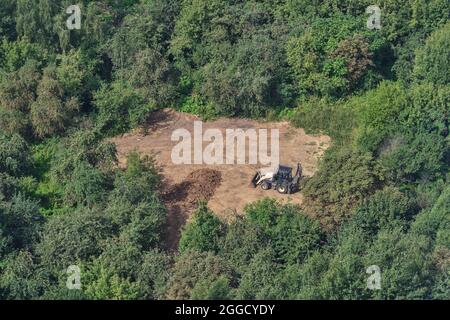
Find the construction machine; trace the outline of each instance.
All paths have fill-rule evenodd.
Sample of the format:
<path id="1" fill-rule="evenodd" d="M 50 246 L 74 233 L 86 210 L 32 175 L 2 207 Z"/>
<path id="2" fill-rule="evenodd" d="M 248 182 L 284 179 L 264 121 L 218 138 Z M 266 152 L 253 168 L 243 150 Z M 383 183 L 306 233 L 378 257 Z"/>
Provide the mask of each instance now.
<path id="1" fill-rule="evenodd" d="M 273 170 L 269 169 L 262 169 L 257 171 L 251 182 L 254 187 L 260 186 L 264 190 L 268 190 L 272 188 L 282 194 L 290 194 L 299 191 L 299 187 L 302 176 L 302 167 L 299 162 L 297 165 L 297 170 L 295 175 L 292 175 L 293 170 L 294 169 L 288 166 L 280 165 Z"/>

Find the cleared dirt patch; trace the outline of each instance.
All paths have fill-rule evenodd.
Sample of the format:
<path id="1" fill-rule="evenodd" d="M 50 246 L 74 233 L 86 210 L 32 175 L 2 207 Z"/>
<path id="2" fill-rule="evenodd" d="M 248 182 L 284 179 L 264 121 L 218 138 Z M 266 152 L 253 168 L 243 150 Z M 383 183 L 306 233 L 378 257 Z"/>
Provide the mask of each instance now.
<path id="1" fill-rule="evenodd" d="M 240 165 L 198 165 L 194 164 L 184 165 L 177 165 L 173 163 L 171 157 L 172 149 L 178 142 L 171 141 L 172 134 L 175 130 L 183 128 L 189 131 L 193 136 L 194 122 L 201 120 L 193 115 L 176 112 L 170 109 L 166 109 L 153 114 L 151 122 L 146 125 L 145 130 L 141 128 L 111 140 L 117 145 L 120 166 L 126 166 L 126 155 L 131 151 L 136 150 L 144 154 L 151 154 L 162 169 L 162 174 L 165 180 L 166 189 L 163 193 L 163 198 L 168 206 L 170 212 L 169 223 L 170 233 L 176 233 L 189 217 L 197 201 L 201 199 L 208 201 L 208 207 L 225 220 L 242 213 L 246 204 L 267 197 L 273 197 L 279 200 L 301 204 L 303 199 L 301 193 L 290 195 L 282 195 L 273 190 L 265 191 L 251 186 L 250 182 L 254 174 L 261 166 L 248 164 Z M 315 173 L 319 159 L 330 144 L 330 138 L 326 136 L 306 135 L 303 129 L 291 127 L 288 122 L 261 122 L 247 119 L 227 118 L 222 118 L 212 121 L 203 123 L 203 132 L 209 129 L 219 129 L 225 135 L 225 129 L 278 129 L 280 136 L 280 163 L 294 167 L 300 161 L 303 167 L 303 175 L 311 176 Z M 172 241 L 176 241 L 176 237 L 172 236 Z M 204 143 L 205 148 L 209 143 Z"/>

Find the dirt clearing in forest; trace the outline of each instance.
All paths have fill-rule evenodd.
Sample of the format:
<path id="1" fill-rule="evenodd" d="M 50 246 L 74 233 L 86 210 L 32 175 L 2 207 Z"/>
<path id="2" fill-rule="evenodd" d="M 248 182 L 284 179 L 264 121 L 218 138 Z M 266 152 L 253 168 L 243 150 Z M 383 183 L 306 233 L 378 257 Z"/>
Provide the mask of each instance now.
<path id="1" fill-rule="evenodd" d="M 162 174 L 165 181 L 164 185 L 163 198 L 169 209 L 169 228 L 177 229 L 185 223 L 195 206 L 196 201 L 202 199 L 208 201 L 208 207 L 220 217 L 226 220 L 237 214 L 242 214 L 245 204 L 267 197 L 273 197 L 283 201 L 301 204 L 302 200 L 302 194 L 282 195 L 273 190 L 264 191 L 259 188 L 253 188 L 250 182 L 257 169 L 263 166 L 248 164 L 237 165 L 223 164 L 218 165 L 194 164 L 185 164 L 177 165 L 172 162 L 171 156 L 173 147 L 179 143 L 170 139 L 175 130 L 184 128 L 193 134 L 193 123 L 201 120 L 192 115 L 165 109 L 154 114 L 144 130 L 140 129 L 112 139 L 117 147 L 120 166 L 126 166 L 126 155 L 130 152 L 136 150 L 143 154 L 153 155 L 157 163 L 162 169 Z M 330 144 L 330 138 L 326 136 L 306 135 L 303 129 L 291 127 L 287 122 L 261 122 L 253 120 L 236 118 L 221 118 L 216 120 L 203 123 L 203 130 L 212 129 L 219 129 L 225 134 L 225 129 L 279 129 L 279 145 L 280 163 L 295 168 L 298 161 L 303 165 L 303 176 L 311 176 L 315 173 L 319 159 Z"/>

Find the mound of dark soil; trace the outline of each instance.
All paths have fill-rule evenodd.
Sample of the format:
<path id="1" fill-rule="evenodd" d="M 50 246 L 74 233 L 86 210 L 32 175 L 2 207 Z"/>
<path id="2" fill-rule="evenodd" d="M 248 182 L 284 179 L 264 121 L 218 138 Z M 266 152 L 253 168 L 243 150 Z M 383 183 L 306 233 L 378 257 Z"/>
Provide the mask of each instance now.
<path id="1" fill-rule="evenodd" d="M 183 202 L 187 207 L 195 206 L 200 201 L 208 201 L 214 195 L 215 191 L 222 181 L 221 172 L 216 170 L 208 169 L 200 169 L 191 172 L 181 183 L 171 186 L 163 196 L 163 200 L 168 204 Z"/>
<path id="2" fill-rule="evenodd" d="M 199 201 L 208 201 L 214 195 L 215 191 L 222 181 L 221 172 L 216 170 L 208 169 L 201 169 L 192 172 L 189 174 L 186 180 L 190 182 L 187 200 L 190 204 L 195 204 Z"/>
<path id="3" fill-rule="evenodd" d="M 221 172 L 216 170 L 208 169 L 199 169 L 192 172 L 180 183 L 170 186 L 166 192 L 162 195 L 162 199 L 166 205 L 168 209 L 166 237 L 166 245 L 168 250 L 177 250 L 181 227 L 184 226 L 189 213 L 196 208 L 199 201 L 207 201 L 211 199 L 222 181 Z"/>

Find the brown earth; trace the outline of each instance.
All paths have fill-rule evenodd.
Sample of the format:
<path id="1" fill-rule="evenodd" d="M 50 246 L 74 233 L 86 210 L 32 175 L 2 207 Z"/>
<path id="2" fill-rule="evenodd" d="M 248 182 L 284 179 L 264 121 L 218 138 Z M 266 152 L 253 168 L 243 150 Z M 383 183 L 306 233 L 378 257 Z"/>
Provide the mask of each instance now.
<path id="1" fill-rule="evenodd" d="M 177 248 L 181 229 L 189 218 L 189 214 L 194 210 L 200 201 L 204 201 L 208 202 L 214 194 L 222 179 L 220 171 L 209 169 L 199 169 L 190 173 L 182 182 L 168 186 L 162 195 L 162 199 L 168 209 L 167 225 L 165 239 L 167 249 L 172 250 Z"/>
<path id="2" fill-rule="evenodd" d="M 251 186 L 250 182 L 257 169 L 262 166 L 249 164 L 237 165 L 222 164 L 220 165 L 174 164 L 171 159 L 172 148 L 179 143 L 171 141 L 171 137 L 174 130 L 182 128 L 187 129 L 193 135 L 193 122 L 201 120 L 193 115 L 176 112 L 170 109 L 166 109 L 153 114 L 152 119 L 145 127 L 130 133 L 111 139 L 117 146 L 119 162 L 120 166 L 126 166 L 126 155 L 130 152 L 136 150 L 144 154 L 153 155 L 157 163 L 161 168 L 166 188 L 163 192 L 162 198 L 168 207 L 169 214 L 168 231 L 169 247 L 175 248 L 178 241 L 179 231 L 189 217 L 198 200 L 204 200 L 208 202 L 208 207 L 224 220 L 228 220 L 237 214 L 241 214 L 246 204 L 268 196 L 273 197 L 281 201 L 302 204 L 302 194 L 282 195 L 273 190 L 265 191 Z M 270 129 L 278 129 L 280 137 L 280 163 L 295 167 L 298 161 L 302 164 L 304 176 L 311 176 L 315 173 L 319 159 L 330 144 L 330 138 L 326 136 L 318 136 L 305 134 L 304 130 L 290 126 L 287 122 L 262 122 L 253 120 L 237 118 L 221 118 L 216 120 L 203 123 L 203 133 L 208 129 L 220 129 L 225 137 L 225 129 L 268 129 L 270 137 Z M 205 142 L 204 147 L 209 144 Z"/>

